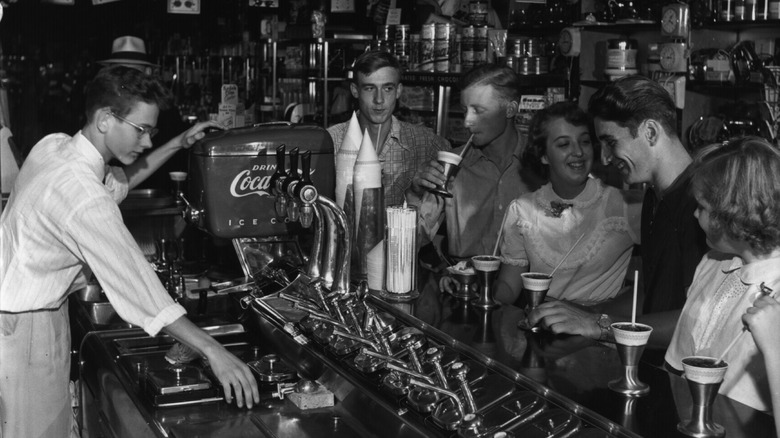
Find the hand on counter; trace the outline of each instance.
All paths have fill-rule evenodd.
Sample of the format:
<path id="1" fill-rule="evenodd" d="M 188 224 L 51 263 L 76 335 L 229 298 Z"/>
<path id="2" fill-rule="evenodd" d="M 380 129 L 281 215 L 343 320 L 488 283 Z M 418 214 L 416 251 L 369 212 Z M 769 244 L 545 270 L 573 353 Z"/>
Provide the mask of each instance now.
<path id="1" fill-rule="evenodd" d="M 458 285 L 456 281 L 451 277 L 447 275 L 443 275 L 439 280 L 439 287 L 440 291 L 448 293 L 452 295 L 457 291 Z"/>
<path id="2" fill-rule="evenodd" d="M 542 327 L 556 334 L 571 334 L 580 335 L 594 339 L 599 339 L 601 332 L 598 323 L 599 316 L 574 304 L 563 301 L 549 301 L 542 304 L 528 314 L 529 325 L 532 326 L 540 323 Z"/>
<path id="3" fill-rule="evenodd" d="M 234 395 L 235 397 L 237 406 L 242 408 L 245 404 L 250 410 L 255 403 L 259 403 L 260 399 L 258 385 L 250 369 L 246 364 L 220 345 L 211 352 L 206 354 L 210 366 L 214 374 L 222 385 L 225 396 L 225 401 L 230 404 Z"/>
<path id="4" fill-rule="evenodd" d="M 250 410 L 253 405 L 260 402 L 260 397 L 257 382 L 248 366 L 228 351 L 216 340 L 185 317 L 181 317 L 165 327 L 164 331 L 179 341 L 196 350 L 206 357 L 213 372 L 222 385 L 225 395 L 226 402 L 230 403 L 235 395 L 237 406 L 242 408 L 245 404 Z"/>

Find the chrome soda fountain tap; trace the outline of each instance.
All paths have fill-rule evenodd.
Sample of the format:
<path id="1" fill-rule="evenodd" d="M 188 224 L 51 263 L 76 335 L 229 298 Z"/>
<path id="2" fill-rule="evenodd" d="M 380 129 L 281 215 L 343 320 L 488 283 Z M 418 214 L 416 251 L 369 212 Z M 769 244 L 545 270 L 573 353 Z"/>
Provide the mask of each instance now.
<path id="1" fill-rule="evenodd" d="M 466 376 L 469 370 L 468 366 L 461 362 L 455 362 L 450 369 L 450 376 L 456 380 L 457 380 L 464 398 L 466 402 L 466 406 L 468 413 L 475 414 L 477 410 L 476 404 Z"/>
<path id="2" fill-rule="evenodd" d="M 290 166 L 287 173 L 287 177 L 281 184 L 282 195 L 287 199 L 286 204 L 286 209 L 287 217 L 293 222 L 298 222 L 299 207 L 300 203 L 292 194 L 296 185 L 300 182 L 301 179 L 298 170 L 298 162 L 299 148 L 295 147 L 289 152 L 290 160 Z"/>
<path id="3" fill-rule="evenodd" d="M 311 151 L 306 151 L 301 154 L 302 175 L 300 180 L 294 186 L 292 196 L 297 202 L 300 202 L 299 211 L 299 220 L 302 227 L 306 228 L 310 227 L 314 218 L 316 209 L 314 204 L 318 196 L 318 192 L 311 180 Z"/>
<path id="4" fill-rule="evenodd" d="M 441 364 L 441 360 L 443 356 L 441 348 L 436 347 L 428 348 L 425 354 L 425 362 L 429 364 L 434 368 L 434 372 L 437 378 L 439 385 L 446 390 L 450 389 L 445 375 Z"/>
<path id="5" fill-rule="evenodd" d="M 287 201 L 282 188 L 282 184 L 286 180 L 287 176 L 285 169 L 285 158 L 286 146 L 283 144 L 276 148 L 276 160 L 277 162 L 276 169 L 269 182 L 269 186 L 272 192 L 275 196 L 275 210 L 278 217 L 285 217 L 287 213 L 286 205 Z"/>

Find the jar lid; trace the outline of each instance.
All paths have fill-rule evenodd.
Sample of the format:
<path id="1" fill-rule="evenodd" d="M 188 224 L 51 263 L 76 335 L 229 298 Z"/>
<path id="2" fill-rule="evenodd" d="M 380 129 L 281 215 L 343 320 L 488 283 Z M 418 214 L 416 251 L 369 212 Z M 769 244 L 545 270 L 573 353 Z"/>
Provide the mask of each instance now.
<path id="1" fill-rule="evenodd" d="M 623 38 L 618 39 L 608 39 L 608 49 L 612 49 L 627 50 L 636 49 L 638 45 L 637 40 L 633 39 Z"/>

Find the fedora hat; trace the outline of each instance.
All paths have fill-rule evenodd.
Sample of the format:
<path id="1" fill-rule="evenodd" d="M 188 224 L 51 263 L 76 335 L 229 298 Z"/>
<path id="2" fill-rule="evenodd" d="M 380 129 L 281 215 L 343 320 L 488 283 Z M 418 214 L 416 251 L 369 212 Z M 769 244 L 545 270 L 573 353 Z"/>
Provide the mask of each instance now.
<path id="1" fill-rule="evenodd" d="M 152 66 L 156 66 L 156 64 L 151 63 L 147 54 L 144 41 L 140 38 L 132 36 L 124 36 L 116 38 L 113 42 L 110 58 L 103 60 L 97 62 L 102 65 L 117 64 L 126 64 Z"/>

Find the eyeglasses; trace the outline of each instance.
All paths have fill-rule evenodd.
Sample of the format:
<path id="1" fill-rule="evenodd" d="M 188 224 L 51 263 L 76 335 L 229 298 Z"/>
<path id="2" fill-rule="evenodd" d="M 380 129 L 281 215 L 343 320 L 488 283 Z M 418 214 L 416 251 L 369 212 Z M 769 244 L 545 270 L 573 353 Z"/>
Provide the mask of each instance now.
<path id="1" fill-rule="evenodd" d="M 108 111 L 110 115 L 128 124 L 137 130 L 139 141 L 146 133 L 152 138 L 158 133 L 159 129 L 155 127 L 145 127 L 137 124 L 125 118 L 118 115 L 112 111 Z"/>

